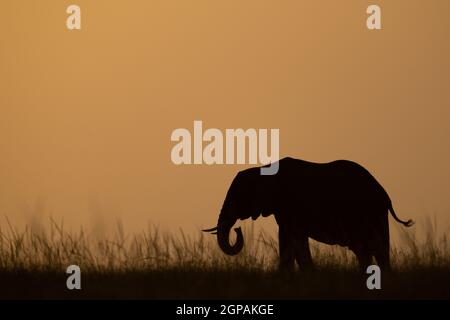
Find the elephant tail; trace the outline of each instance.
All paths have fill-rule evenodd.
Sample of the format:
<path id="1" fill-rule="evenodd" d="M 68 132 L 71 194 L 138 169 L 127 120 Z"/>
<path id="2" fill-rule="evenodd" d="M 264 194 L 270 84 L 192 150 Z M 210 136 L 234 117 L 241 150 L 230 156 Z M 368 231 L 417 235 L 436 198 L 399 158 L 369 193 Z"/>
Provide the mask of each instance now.
<path id="1" fill-rule="evenodd" d="M 389 204 L 389 208 L 388 208 L 394 219 L 398 222 L 404 225 L 404 226 L 409 227 L 413 225 L 414 223 L 415 222 L 411 219 L 407 220 L 408 221 L 404 221 L 400 219 L 399 219 L 394 210 L 391 201 Z"/>

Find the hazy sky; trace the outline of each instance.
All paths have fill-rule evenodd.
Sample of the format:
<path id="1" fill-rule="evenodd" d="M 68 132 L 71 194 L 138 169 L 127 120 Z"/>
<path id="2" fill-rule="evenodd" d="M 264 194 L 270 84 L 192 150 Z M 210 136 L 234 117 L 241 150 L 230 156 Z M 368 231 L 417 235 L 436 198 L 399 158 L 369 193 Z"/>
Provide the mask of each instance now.
<path id="1" fill-rule="evenodd" d="M 176 166 L 170 160 L 172 130 L 185 127 L 192 130 L 193 120 L 202 120 L 205 128 L 280 128 L 280 154 L 322 163 L 337 159 L 352 159 L 372 172 L 389 193 L 399 216 L 406 219 L 435 214 L 443 224 L 450 223 L 450 151 L 448 139 L 450 135 L 450 1 L 397 1 L 238 0 L 66 1 L 54 0 L 26 1 L 4 0 L 0 6 L 0 225 L 5 223 L 4 214 L 14 223 L 35 223 L 51 215 L 70 226 L 87 225 L 100 226 L 119 217 L 129 231 L 143 229 L 148 221 L 165 226 L 190 230 L 214 224 L 229 184 L 242 165 Z M 366 27 L 366 7 L 373 3 L 381 5 L 383 31 L 369 31 Z M 82 31 L 66 30 L 66 6 L 77 3 L 82 11 Z"/>

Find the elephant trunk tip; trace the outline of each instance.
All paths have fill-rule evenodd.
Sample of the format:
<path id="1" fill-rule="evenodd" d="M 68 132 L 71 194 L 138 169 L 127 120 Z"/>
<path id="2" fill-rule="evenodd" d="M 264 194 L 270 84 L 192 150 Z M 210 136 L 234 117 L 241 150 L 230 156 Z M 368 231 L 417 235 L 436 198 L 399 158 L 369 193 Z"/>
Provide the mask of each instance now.
<path id="1" fill-rule="evenodd" d="M 231 227 L 222 227 L 220 228 L 219 228 L 217 233 L 219 246 L 225 254 L 232 255 L 236 255 L 242 251 L 244 245 L 244 241 L 242 231 L 240 227 L 234 228 L 234 230 L 236 233 L 236 242 L 232 245 L 230 244 L 229 239 L 229 235 Z"/>
<path id="2" fill-rule="evenodd" d="M 404 224 L 406 227 L 410 227 L 414 225 L 416 223 L 411 219 L 407 220 L 409 221 L 404 222 Z"/>

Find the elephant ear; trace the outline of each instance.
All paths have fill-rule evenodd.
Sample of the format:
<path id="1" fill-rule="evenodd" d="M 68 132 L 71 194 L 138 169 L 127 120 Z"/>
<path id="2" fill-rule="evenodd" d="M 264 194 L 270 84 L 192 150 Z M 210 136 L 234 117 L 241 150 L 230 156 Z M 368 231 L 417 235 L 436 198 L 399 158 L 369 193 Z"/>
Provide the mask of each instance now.
<path id="1" fill-rule="evenodd" d="M 272 214 L 274 213 L 270 211 L 263 211 L 251 216 L 253 221 L 254 220 L 255 220 L 261 216 L 263 217 L 267 217 L 271 215 Z"/>
<path id="2" fill-rule="evenodd" d="M 253 178 L 255 179 L 254 184 L 254 191 L 252 199 L 252 214 L 251 216 L 254 221 L 260 216 L 267 217 L 274 213 L 273 206 L 274 192 L 276 192 L 275 181 L 274 176 L 266 175 L 261 175 L 259 169 L 256 174 Z"/>
<path id="3" fill-rule="evenodd" d="M 254 221 L 260 216 L 266 217 L 273 213 L 272 207 L 273 196 L 272 191 L 277 189 L 273 186 L 275 181 L 273 178 L 277 175 L 272 176 L 268 175 L 261 175 L 259 166 L 239 172 L 233 184 L 233 195 L 230 195 L 230 198 L 236 198 L 239 203 L 238 207 L 239 209 L 239 220 L 245 220 L 251 217 Z"/>
<path id="4" fill-rule="evenodd" d="M 261 175 L 261 181 L 258 187 L 258 198 L 260 202 L 260 208 L 262 217 L 267 217 L 275 213 L 279 203 L 281 189 L 278 188 L 279 182 L 278 184 L 279 175 Z"/>
<path id="5" fill-rule="evenodd" d="M 264 217 L 267 217 L 273 214 L 273 213 L 275 213 L 270 210 L 266 211 L 264 211 L 260 214 Z"/>

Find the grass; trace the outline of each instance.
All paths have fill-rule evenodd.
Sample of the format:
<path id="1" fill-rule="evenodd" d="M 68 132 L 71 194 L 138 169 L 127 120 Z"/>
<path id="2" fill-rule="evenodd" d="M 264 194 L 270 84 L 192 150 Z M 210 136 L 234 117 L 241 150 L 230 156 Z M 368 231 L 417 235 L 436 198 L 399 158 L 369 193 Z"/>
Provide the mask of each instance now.
<path id="1" fill-rule="evenodd" d="M 421 238 L 417 229 L 409 230 L 398 228 L 400 239 L 390 252 L 394 271 L 382 275 L 382 290 L 368 290 L 365 285 L 366 277 L 358 273 L 356 260 L 351 252 L 344 248 L 311 242 L 313 258 L 319 269 L 313 272 L 295 272 L 291 274 L 281 274 L 276 269 L 278 258 L 277 240 L 263 232 L 256 232 L 250 227 L 244 232 L 246 242 L 243 252 L 234 257 L 225 256 L 218 247 L 214 237 L 200 232 L 194 236 L 187 235 L 181 230 L 176 234 L 166 233 L 151 225 L 145 232 L 127 236 L 122 225 L 118 223 L 114 237 L 100 239 L 82 230 L 74 233 L 65 231 L 63 224 L 52 221 L 47 231 L 36 232 L 29 228 L 19 231 L 7 221 L 6 227 L 0 228 L 0 298 L 39 299 L 53 298 L 96 299 L 100 298 L 149 299 L 446 299 L 450 298 L 450 257 L 446 233 L 438 235 L 435 224 L 426 219 L 421 225 Z M 65 269 L 72 264 L 80 266 L 82 273 L 82 290 L 67 290 Z"/>

